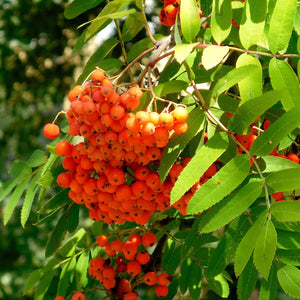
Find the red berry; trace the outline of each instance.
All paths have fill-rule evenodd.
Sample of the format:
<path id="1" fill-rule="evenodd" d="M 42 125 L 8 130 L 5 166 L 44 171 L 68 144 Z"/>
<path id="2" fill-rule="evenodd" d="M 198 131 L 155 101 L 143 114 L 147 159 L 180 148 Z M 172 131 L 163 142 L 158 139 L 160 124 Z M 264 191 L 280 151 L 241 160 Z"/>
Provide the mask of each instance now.
<path id="1" fill-rule="evenodd" d="M 132 292 L 128 293 L 124 295 L 124 300 L 136 300 L 138 299 L 138 295 L 136 293 Z"/>
<path id="2" fill-rule="evenodd" d="M 155 288 L 155 292 L 158 297 L 164 297 L 168 295 L 168 292 L 169 290 L 167 286 L 159 285 L 158 284 Z"/>
<path id="3" fill-rule="evenodd" d="M 48 123 L 44 126 L 43 131 L 45 137 L 50 139 L 54 139 L 59 135 L 60 131 L 60 129 L 58 125 L 52 123 Z"/>
<path id="4" fill-rule="evenodd" d="M 142 242 L 145 247 L 151 247 L 155 245 L 157 241 L 156 235 L 155 234 L 151 232 L 148 232 L 144 234 L 142 238 Z"/>
<path id="5" fill-rule="evenodd" d="M 157 278 L 158 280 L 157 274 L 154 272 L 147 272 L 144 277 L 144 281 L 148 286 L 152 286 L 156 284 L 157 282 Z"/>
<path id="6" fill-rule="evenodd" d="M 72 300 L 85 300 L 86 298 L 84 294 L 80 292 L 76 292 L 74 295 L 73 293 Z"/>

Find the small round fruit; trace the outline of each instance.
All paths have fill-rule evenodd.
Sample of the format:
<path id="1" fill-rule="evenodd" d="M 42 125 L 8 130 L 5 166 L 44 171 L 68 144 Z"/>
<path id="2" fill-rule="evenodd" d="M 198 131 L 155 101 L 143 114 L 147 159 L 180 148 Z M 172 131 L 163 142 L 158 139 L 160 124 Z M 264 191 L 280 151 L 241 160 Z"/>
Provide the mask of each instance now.
<path id="1" fill-rule="evenodd" d="M 58 125 L 52 123 L 48 123 L 44 126 L 43 131 L 45 137 L 50 139 L 54 139 L 59 135 L 60 131 L 60 129 Z"/>
<path id="2" fill-rule="evenodd" d="M 86 298 L 84 294 L 80 292 L 76 292 L 74 295 L 73 293 L 72 300 L 85 300 Z"/>

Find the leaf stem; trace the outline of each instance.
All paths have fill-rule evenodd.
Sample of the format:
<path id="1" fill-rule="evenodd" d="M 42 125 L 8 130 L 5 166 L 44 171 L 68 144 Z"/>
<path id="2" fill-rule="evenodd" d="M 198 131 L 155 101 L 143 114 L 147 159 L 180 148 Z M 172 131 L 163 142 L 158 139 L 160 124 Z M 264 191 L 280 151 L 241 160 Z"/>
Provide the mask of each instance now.
<path id="1" fill-rule="evenodd" d="M 119 23 L 117 19 L 114 19 L 114 22 L 116 26 L 119 38 L 119 40 L 121 48 L 125 63 L 127 62 L 127 55 L 124 42 L 122 37 L 122 33 L 121 32 Z"/>

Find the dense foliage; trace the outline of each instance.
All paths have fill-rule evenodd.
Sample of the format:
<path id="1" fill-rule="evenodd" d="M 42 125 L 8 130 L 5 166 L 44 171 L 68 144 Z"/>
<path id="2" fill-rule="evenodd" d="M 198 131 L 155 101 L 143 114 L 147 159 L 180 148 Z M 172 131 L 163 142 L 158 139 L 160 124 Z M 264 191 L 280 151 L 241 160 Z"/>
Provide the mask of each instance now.
<path id="1" fill-rule="evenodd" d="M 67 110 L 53 115 L 53 123 L 40 124 L 46 137 L 52 140 L 47 146 L 47 152 L 37 149 L 26 161 L 16 160 L 9 171 L 11 178 L 0 186 L 0 200 L 8 201 L 3 215 L 4 225 L 8 224 L 18 203 L 22 202 L 20 216 L 21 224 L 25 229 L 34 226 L 53 226 L 45 246 L 45 263 L 29 275 L 24 288 L 24 295 L 33 295 L 34 299 L 86 299 L 152 299 L 156 298 L 219 299 L 248 299 L 256 292 L 259 299 L 276 299 L 280 293 L 300 299 L 300 187 L 299 146 L 300 122 L 299 53 L 300 11 L 296 0 L 253 0 L 239 1 L 221 0 L 203 1 L 187 0 L 158 2 L 151 23 L 147 21 L 148 4 L 143 1 L 114 0 L 105 4 L 100 0 L 91 1 L 75 0 L 64 9 L 65 18 L 73 19 L 90 9 L 100 8 L 99 16 L 84 24 L 85 29 L 73 47 L 73 53 L 83 48 L 93 36 L 101 36 L 101 29 L 115 27 L 111 34 L 90 57 L 74 87 L 69 86 Z"/>

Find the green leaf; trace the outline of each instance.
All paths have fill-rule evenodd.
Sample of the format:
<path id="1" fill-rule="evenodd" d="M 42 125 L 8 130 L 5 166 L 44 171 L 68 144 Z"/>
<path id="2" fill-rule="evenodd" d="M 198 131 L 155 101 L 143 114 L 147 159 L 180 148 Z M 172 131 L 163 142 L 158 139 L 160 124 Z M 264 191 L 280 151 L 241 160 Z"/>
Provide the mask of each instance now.
<path id="1" fill-rule="evenodd" d="M 188 57 L 193 50 L 197 43 L 194 43 L 190 44 L 181 44 L 175 45 L 175 52 L 174 57 L 180 65 L 181 64 L 182 64 L 184 60 Z"/>
<path id="2" fill-rule="evenodd" d="M 191 41 L 195 38 L 199 31 L 201 26 L 199 12 L 198 14 L 197 4 L 195 0 L 182 0 L 180 4 L 180 16 L 181 30 L 184 37 L 188 42 L 193 42 Z"/>
<path id="3" fill-rule="evenodd" d="M 113 2 L 109 2 L 101 12 L 92 22 L 88 28 L 86 33 L 85 40 L 89 39 L 102 29 L 102 27 L 106 22 L 106 21 L 114 19 L 119 19 L 134 13 L 137 11 L 134 9 L 125 10 L 119 11 L 120 7 L 126 2 L 128 3 L 133 1 L 126 1 L 114 0 Z"/>
<path id="4" fill-rule="evenodd" d="M 95 51 L 86 64 L 84 69 L 81 74 L 77 80 L 77 84 L 79 84 L 83 82 L 92 71 L 96 69 L 96 67 L 99 67 L 99 62 L 101 62 L 114 48 L 120 42 L 115 38 L 109 38 Z"/>
<path id="5" fill-rule="evenodd" d="M 296 106 L 299 101 L 298 100 L 300 95 L 299 82 L 297 76 L 290 65 L 285 60 L 279 60 L 275 58 L 272 58 L 269 64 L 269 74 L 273 88 L 277 90 L 287 89 L 281 100 L 283 107 L 287 111 Z"/>
<path id="6" fill-rule="evenodd" d="M 248 262 L 243 271 L 238 279 L 237 288 L 238 299 L 241 300 L 246 300 L 250 299 L 251 296 L 256 285 L 258 274 L 258 273 L 253 263 L 253 259 L 251 257 Z"/>
<path id="7" fill-rule="evenodd" d="M 254 65 L 257 66 L 256 70 L 252 72 L 249 76 L 242 80 L 238 83 L 239 88 L 242 102 L 246 102 L 250 99 L 260 96 L 262 93 L 262 82 L 263 84 L 262 75 L 262 67 L 259 60 L 251 55 L 245 53 L 241 55 L 240 55 L 236 63 L 236 67 L 238 68 L 244 66 L 250 65 Z"/>
<path id="8" fill-rule="evenodd" d="M 204 119 L 204 112 L 200 109 L 194 109 L 189 115 L 188 120 L 187 118 L 188 129 L 186 133 L 182 135 L 173 135 L 164 150 L 163 153 L 159 168 L 159 173 L 161 181 L 163 182 L 167 176 L 170 169 L 176 160 L 179 155 L 184 149 L 190 141 L 197 133 L 201 127 L 203 123 Z"/>
<path id="9" fill-rule="evenodd" d="M 31 272 L 26 281 L 23 291 L 23 295 L 24 295 L 40 280 L 43 275 L 43 269 L 41 268 L 36 270 L 35 270 L 32 272 Z"/>
<path id="10" fill-rule="evenodd" d="M 39 213 L 42 214 L 47 214 L 59 208 L 61 208 L 71 203 L 70 199 L 68 197 L 68 189 L 64 189 L 57 193 L 53 196 L 40 208 Z"/>
<path id="11" fill-rule="evenodd" d="M 249 157 L 246 155 L 240 155 L 235 157 L 217 172 L 214 176 L 201 186 L 199 190 L 194 194 L 189 203 L 187 209 L 187 214 L 199 213 L 207 209 L 222 200 L 226 196 L 232 192 L 238 185 L 242 183 L 249 173 L 250 167 Z"/>
<path id="12" fill-rule="evenodd" d="M 69 233 L 73 233 L 76 229 L 79 223 L 79 205 L 72 203 L 74 204 L 70 207 L 68 217 L 68 231 Z"/>
<path id="13" fill-rule="evenodd" d="M 19 178 L 19 180 L 26 176 L 31 174 L 32 171 L 29 165 L 25 162 L 19 160 L 15 160 L 17 161 L 14 161 L 10 171 L 9 172 L 10 175 L 14 177 Z"/>
<path id="14" fill-rule="evenodd" d="M 225 151 L 228 146 L 228 138 L 226 133 L 216 133 L 213 137 L 209 139 L 205 145 L 203 145 L 184 169 L 181 173 L 173 188 L 171 192 L 171 205 L 181 198 L 182 195 L 195 184 L 195 183 L 205 172 L 220 156 Z"/>
<path id="15" fill-rule="evenodd" d="M 225 233 L 223 237 L 217 247 L 209 263 L 206 275 L 207 278 L 212 278 L 224 271 L 227 265 L 231 262 L 235 255 L 235 251 L 243 237 L 249 228 L 249 222 L 247 216 L 242 215 L 231 223 Z"/>
<path id="16" fill-rule="evenodd" d="M 296 298 L 300 298 L 300 270 L 297 268 L 293 266 L 287 265 L 282 265 L 277 271 L 277 276 L 279 283 L 283 290 L 286 294 Z"/>
<path id="17" fill-rule="evenodd" d="M 270 125 L 270 127 L 261 134 L 253 143 L 250 149 L 251 154 L 255 154 L 260 156 L 267 155 L 272 152 L 273 149 L 279 144 L 281 140 L 296 128 L 300 125 L 300 117 L 299 119 L 300 111 L 300 106 L 299 106 L 285 113 L 280 117 L 276 121 Z"/>
<path id="18" fill-rule="evenodd" d="M 277 221 L 282 222 L 299 222 L 300 220 L 300 202 L 298 201 L 281 201 L 275 203 L 271 205 L 270 210 L 271 214 Z"/>
<path id="19" fill-rule="evenodd" d="M 277 229 L 278 242 L 277 244 L 278 248 L 285 249 L 300 249 L 300 233 L 298 232 L 294 232 L 283 230 Z"/>
<path id="20" fill-rule="evenodd" d="M 3 183 L 0 188 L 0 202 L 5 199 L 8 194 L 13 190 L 15 186 L 19 183 L 20 179 L 20 178 L 16 177 L 18 178 L 13 178 Z"/>
<path id="21" fill-rule="evenodd" d="M 226 61 L 228 57 L 229 51 L 230 51 L 228 46 L 224 46 L 210 45 L 203 50 L 202 59 L 202 63 L 205 69 L 208 70 Z"/>
<path id="22" fill-rule="evenodd" d="M 231 195 L 227 197 L 222 201 L 218 203 L 204 213 L 199 226 L 199 232 L 211 232 L 216 230 L 222 227 L 244 212 L 260 195 L 263 187 L 261 182 L 250 182 L 241 188 Z"/>
<path id="23" fill-rule="evenodd" d="M 73 50 L 73 53 L 75 53 L 81 49 L 85 44 L 89 40 L 98 32 L 100 31 L 108 25 L 111 21 L 111 19 L 104 16 L 111 14 L 115 12 L 122 12 L 131 4 L 132 0 L 115 0 L 113 1 L 108 3 L 102 10 L 98 16 L 94 19 L 92 24 L 87 28 L 86 28 L 77 41 L 75 46 Z"/>
<path id="24" fill-rule="evenodd" d="M 267 216 L 267 210 L 263 211 L 265 212 L 262 212 L 256 221 L 250 228 L 242 239 L 240 243 L 237 248 L 234 267 L 236 276 L 239 276 L 242 272 L 247 264 L 251 256 L 257 241 L 259 235 L 262 230 L 264 224 Z"/>
<path id="25" fill-rule="evenodd" d="M 285 93 L 288 92 L 285 90 L 276 90 L 267 92 L 262 95 L 245 102 L 241 104 L 241 105 L 231 119 L 229 123 L 229 129 L 238 134 L 243 134 L 249 126 L 257 117 L 261 116 L 264 112 L 270 108 L 283 98 Z"/>
<path id="26" fill-rule="evenodd" d="M 83 287 L 84 287 L 87 282 L 88 278 L 89 259 L 89 253 L 88 251 L 84 251 L 79 257 L 76 266 L 75 276 L 76 280 L 76 284 L 77 290 L 79 290 Z"/>
<path id="27" fill-rule="evenodd" d="M 190 279 L 190 267 L 192 263 L 192 261 L 191 259 L 187 259 L 182 262 L 180 271 L 179 276 L 179 287 L 182 294 L 185 294 L 188 288 L 189 283 Z"/>
<path id="28" fill-rule="evenodd" d="M 298 167 L 292 169 L 292 168 L 284 170 L 283 170 L 269 174 L 266 178 L 266 184 L 270 187 L 271 187 L 273 192 L 277 192 L 281 191 L 283 192 L 290 191 L 298 189 L 300 189 L 300 168 Z"/>
<path id="29" fill-rule="evenodd" d="M 93 8 L 100 4 L 104 0 L 96 0 L 88 1 L 88 2 L 85 0 L 74 0 L 65 8 L 64 13 L 65 18 L 70 19 L 72 19 L 83 13 L 88 10 Z"/>
<path id="30" fill-rule="evenodd" d="M 54 270 L 50 270 L 50 271 L 46 273 L 40 281 L 35 292 L 34 296 L 34 300 L 43 300 L 46 293 L 56 272 L 55 268 Z"/>
<path id="31" fill-rule="evenodd" d="M 215 41 L 219 44 L 227 38 L 231 30 L 232 22 L 232 15 L 231 0 L 213 0 L 212 8 L 211 23 L 211 29 L 212 35 Z"/>
<path id="32" fill-rule="evenodd" d="M 72 249 L 75 247 L 83 248 L 87 247 L 87 236 L 86 231 L 82 228 L 81 228 L 62 246 L 59 249 L 59 253 L 64 257 L 68 257 L 74 254 Z"/>
<path id="33" fill-rule="evenodd" d="M 57 223 L 55 227 L 51 233 L 45 249 L 45 256 L 48 257 L 52 255 L 60 245 L 66 233 L 67 229 L 67 219 L 65 214 L 63 214 Z"/>
<path id="34" fill-rule="evenodd" d="M 297 10 L 297 0 L 277 0 L 276 4 L 271 17 L 269 29 L 267 39 L 268 37 L 268 42 L 270 50 L 274 54 L 278 52 L 287 48 L 292 32 L 295 18 Z"/>
<path id="35" fill-rule="evenodd" d="M 192 300 L 198 300 L 201 292 L 202 278 L 202 270 L 200 266 L 197 263 L 193 262 L 190 267 L 190 279 L 188 284 L 189 288 L 189 294 Z"/>
<path id="36" fill-rule="evenodd" d="M 37 182 L 41 175 L 42 174 L 42 170 L 41 170 L 35 174 L 32 178 L 27 190 L 25 194 L 24 202 L 22 207 L 21 214 L 21 223 L 24 228 L 28 219 L 31 209 L 34 198 L 39 188 L 39 187 L 37 184 Z"/>
<path id="37" fill-rule="evenodd" d="M 28 177 L 22 181 L 15 189 L 10 198 L 5 209 L 4 216 L 4 225 L 6 225 L 12 215 L 13 212 L 18 203 L 21 198 L 22 195 L 30 180 L 30 177 Z"/>
<path id="38" fill-rule="evenodd" d="M 178 93 L 186 89 L 188 84 L 186 82 L 179 80 L 172 80 L 174 81 L 165 82 L 158 85 L 153 88 L 153 90 L 156 96 L 160 97 L 164 97 L 165 95 L 173 93 Z"/>
<path id="39" fill-rule="evenodd" d="M 276 253 L 276 256 L 279 260 L 285 264 L 296 266 L 300 266 L 300 249 L 278 249 Z"/>
<path id="40" fill-rule="evenodd" d="M 255 65 L 247 65 L 235 69 L 229 72 L 224 76 L 220 79 L 217 82 L 212 91 L 212 93 L 211 98 L 215 99 L 221 94 L 248 76 L 257 70 L 257 66 Z"/>
<path id="41" fill-rule="evenodd" d="M 267 9 L 267 0 L 252 0 L 250 1 L 246 1 L 245 4 L 239 30 L 239 37 L 242 44 L 245 49 L 249 49 L 253 45 L 259 44 L 262 41 Z"/>
<path id="42" fill-rule="evenodd" d="M 283 170 L 289 169 L 300 168 L 299 164 L 296 163 L 285 158 L 280 157 L 276 156 L 264 156 L 263 159 L 266 165 L 264 169 L 262 171 L 265 173 L 277 172 Z"/>
<path id="43" fill-rule="evenodd" d="M 229 292 L 230 292 L 228 283 L 227 281 L 221 273 L 213 278 L 209 278 L 208 277 L 207 282 L 213 291 L 218 295 L 223 298 L 227 298 L 228 300 Z"/>
<path id="44" fill-rule="evenodd" d="M 268 280 L 265 280 L 263 277 L 261 280 L 261 284 L 259 294 L 259 300 L 275 300 L 277 296 L 278 283 L 277 279 L 276 268 L 275 263 L 273 263 L 269 274 Z"/>
<path id="45" fill-rule="evenodd" d="M 42 187 L 49 188 L 54 186 L 57 184 L 56 182 L 58 175 L 64 171 L 64 170 L 61 165 L 57 167 L 48 169 L 40 178 L 37 182 L 37 184 L 41 185 Z"/>
<path id="46" fill-rule="evenodd" d="M 124 42 L 131 41 L 144 27 L 145 26 L 144 23 L 143 15 L 141 13 L 137 12 L 136 13 L 129 15 L 127 19 L 126 19 L 122 28 L 122 38 Z"/>
<path id="47" fill-rule="evenodd" d="M 47 157 L 46 153 L 41 150 L 35 150 L 30 157 L 26 162 L 27 164 L 28 165 L 33 168 L 36 167 L 40 166 L 46 163 L 46 159 Z"/>
<path id="48" fill-rule="evenodd" d="M 271 220 L 267 218 L 267 220 L 263 227 L 261 232 L 258 237 L 255 245 L 253 257 L 254 259 L 254 263 L 257 269 L 262 275 L 266 279 L 268 279 L 269 273 L 275 253 L 277 244 L 277 235 L 276 230 Z"/>
<path id="49" fill-rule="evenodd" d="M 58 285 L 57 291 L 57 295 L 59 295 L 63 297 L 65 297 L 66 294 L 72 280 L 73 274 L 75 270 L 76 266 L 76 257 L 74 257 L 66 263 L 63 268 L 60 275 Z"/>

